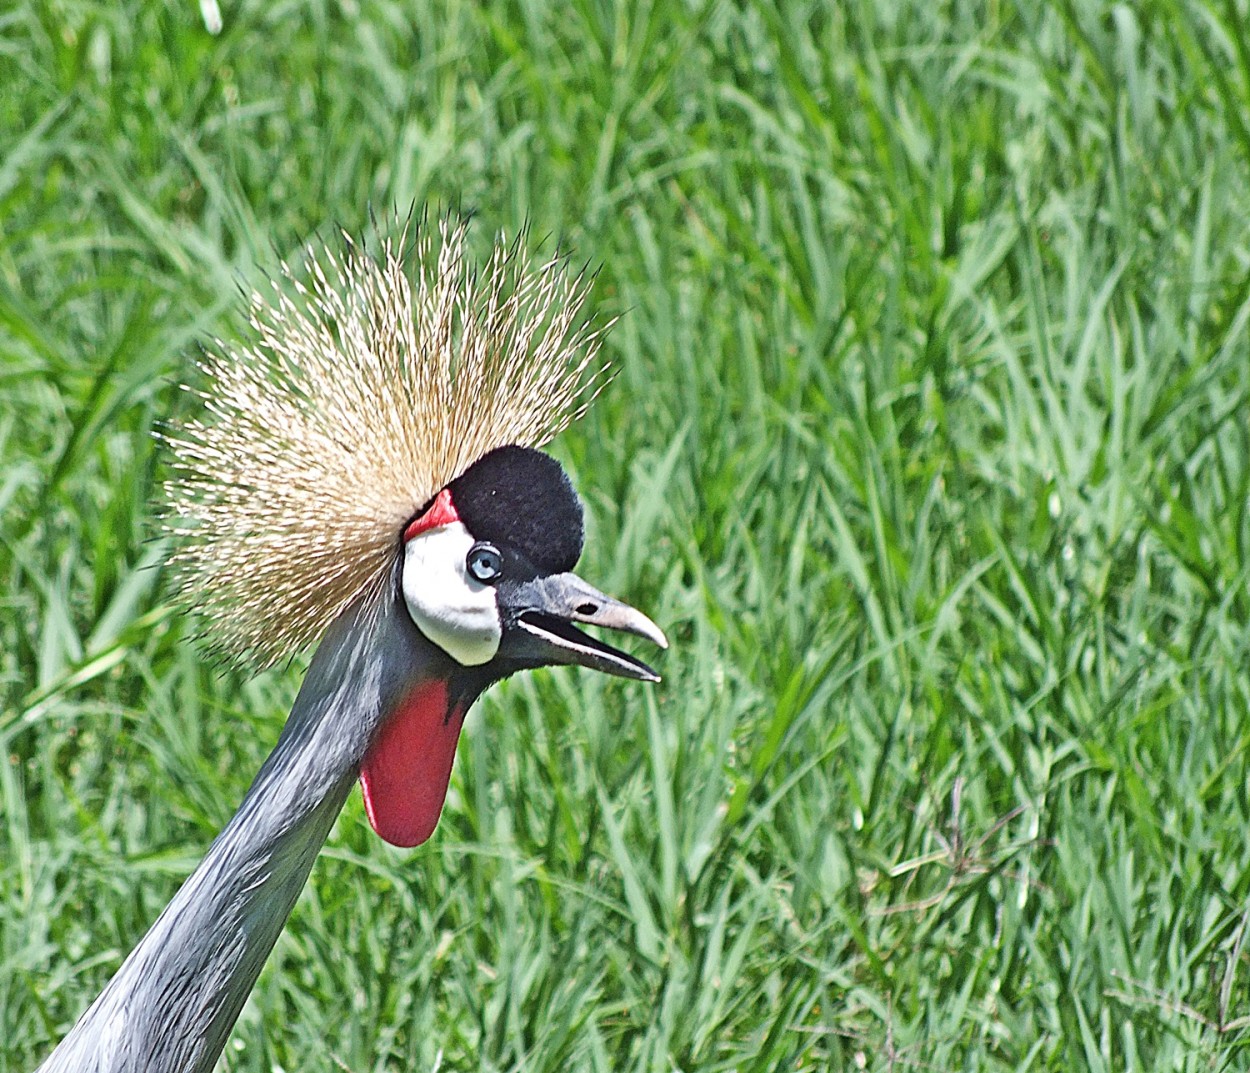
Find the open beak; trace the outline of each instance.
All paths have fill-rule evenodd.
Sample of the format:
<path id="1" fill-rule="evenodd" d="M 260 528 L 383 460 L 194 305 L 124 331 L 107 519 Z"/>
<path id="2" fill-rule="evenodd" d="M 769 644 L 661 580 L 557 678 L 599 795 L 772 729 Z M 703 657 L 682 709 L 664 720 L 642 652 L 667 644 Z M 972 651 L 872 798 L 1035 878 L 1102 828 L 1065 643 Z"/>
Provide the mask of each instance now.
<path id="1" fill-rule="evenodd" d="M 619 676 L 645 681 L 660 681 L 659 675 L 646 664 L 580 631 L 574 623 L 621 631 L 645 638 L 665 649 L 668 642 L 659 627 L 639 611 L 596 590 L 573 573 L 564 573 L 500 587 L 499 597 L 508 655 L 530 665 L 578 665 Z"/>

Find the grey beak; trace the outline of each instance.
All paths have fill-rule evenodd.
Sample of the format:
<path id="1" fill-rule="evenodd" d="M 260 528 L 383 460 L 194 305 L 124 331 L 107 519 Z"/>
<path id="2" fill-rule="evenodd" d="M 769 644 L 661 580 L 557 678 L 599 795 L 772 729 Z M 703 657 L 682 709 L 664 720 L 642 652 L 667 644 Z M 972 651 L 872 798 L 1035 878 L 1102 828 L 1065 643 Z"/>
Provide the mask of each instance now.
<path id="1" fill-rule="evenodd" d="M 573 573 L 565 573 L 500 586 L 499 601 L 509 656 L 537 665 L 579 665 L 614 675 L 646 681 L 660 681 L 659 675 L 644 663 L 579 631 L 573 623 L 600 627 L 640 636 L 665 649 L 668 641 L 659 627 L 640 611 L 595 589 Z"/>

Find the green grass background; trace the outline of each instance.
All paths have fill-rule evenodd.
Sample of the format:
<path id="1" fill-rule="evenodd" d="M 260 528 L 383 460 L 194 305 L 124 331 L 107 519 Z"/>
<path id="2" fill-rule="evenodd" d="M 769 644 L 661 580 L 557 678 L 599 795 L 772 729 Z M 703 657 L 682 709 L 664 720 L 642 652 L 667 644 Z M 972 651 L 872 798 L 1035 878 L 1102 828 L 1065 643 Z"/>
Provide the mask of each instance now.
<path id="1" fill-rule="evenodd" d="M 188 408 L 198 342 L 237 330 L 238 288 L 308 240 L 415 203 L 475 210 L 479 245 L 524 224 L 601 266 L 593 302 L 601 317 L 624 313 L 606 348 L 620 375 L 589 416 L 557 444 L 589 506 L 585 576 L 651 612 L 672 638 L 657 689 L 570 671 L 541 672 L 493 691 L 463 744 L 439 833 L 414 854 L 384 847 L 351 800 L 222 1060 L 224 1070 L 1217 1070 L 1249 1068 L 1250 422 L 1250 19 L 1245 1 L 772 3 L 693 0 L 223 2 L 224 31 L 210 35 L 195 4 L 51 0 L 0 9 L 0 1073 L 30 1070 L 90 1002 L 232 812 L 281 727 L 300 667 L 248 679 L 205 661 L 164 588 L 152 514 L 165 466 L 152 429 Z"/>

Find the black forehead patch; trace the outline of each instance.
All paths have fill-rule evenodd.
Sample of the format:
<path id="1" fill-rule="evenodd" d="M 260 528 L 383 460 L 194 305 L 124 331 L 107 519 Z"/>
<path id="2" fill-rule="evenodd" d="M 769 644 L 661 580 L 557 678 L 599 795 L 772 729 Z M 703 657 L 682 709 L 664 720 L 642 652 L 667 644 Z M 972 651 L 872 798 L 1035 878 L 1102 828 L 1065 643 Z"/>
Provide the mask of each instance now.
<path id="1" fill-rule="evenodd" d="M 583 514 L 581 504 L 559 461 L 539 451 L 519 446 L 503 446 L 486 454 L 449 485 L 454 507 L 470 534 L 476 539 L 516 548 L 544 575 L 571 571 L 579 558 L 583 543 Z"/>

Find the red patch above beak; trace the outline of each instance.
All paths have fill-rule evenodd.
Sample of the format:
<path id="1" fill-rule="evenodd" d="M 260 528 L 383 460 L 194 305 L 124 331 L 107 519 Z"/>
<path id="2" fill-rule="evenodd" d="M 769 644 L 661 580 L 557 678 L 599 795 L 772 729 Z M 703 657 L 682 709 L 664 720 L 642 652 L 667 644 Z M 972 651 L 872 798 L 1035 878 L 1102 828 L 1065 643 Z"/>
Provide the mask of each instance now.
<path id="1" fill-rule="evenodd" d="M 464 708 L 448 709 L 447 683 L 429 680 L 414 689 L 383 726 L 363 761 L 360 776 L 366 813 L 375 832 L 387 842 L 400 847 L 415 847 L 431 837 L 442 811 L 465 712 Z"/>
<path id="2" fill-rule="evenodd" d="M 437 495 L 429 508 L 410 523 L 403 532 L 403 539 L 405 543 L 421 533 L 434 528 L 459 522 L 460 518 L 453 503 L 450 488 L 443 488 Z"/>

